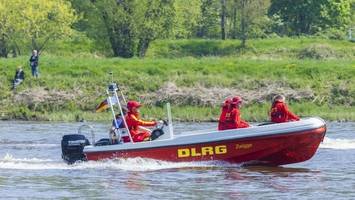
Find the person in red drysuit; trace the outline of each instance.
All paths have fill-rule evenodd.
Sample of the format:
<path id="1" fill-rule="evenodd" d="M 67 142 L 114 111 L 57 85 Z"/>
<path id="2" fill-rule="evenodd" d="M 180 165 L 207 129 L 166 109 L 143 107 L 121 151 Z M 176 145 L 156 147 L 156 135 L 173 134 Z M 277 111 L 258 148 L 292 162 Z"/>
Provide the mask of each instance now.
<path id="1" fill-rule="evenodd" d="M 285 102 L 285 97 L 282 95 L 276 95 L 273 100 L 272 106 L 270 112 L 270 117 L 271 121 L 275 123 L 279 123 L 291 121 L 297 121 L 301 119 L 296 115 L 291 112 L 288 108 Z"/>
<path id="2" fill-rule="evenodd" d="M 219 118 L 218 129 L 219 130 L 225 130 L 226 124 L 226 116 L 227 114 L 230 110 L 230 108 L 232 100 L 231 98 L 227 98 L 222 105 L 222 108 L 221 113 Z"/>
<path id="3" fill-rule="evenodd" d="M 136 101 L 128 101 L 127 104 L 128 113 L 125 117 L 128 128 L 132 138 L 134 142 L 139 142 L 146 141 L 150 139 L 151 132 L 147 129 L 143 129 L 143 127 L 155 126 L 158 123 L 155 121 L 144 121 L 140 119 L 138 108 L 142 106 L 141 105 L 140 103 Z"/>
<path id="4" fill-rule="evenodd" d="M 240 109 L 242 102 L 242 101 L 241 97 L 237 96 L 236 96 L 234 97 L 233 98 L 230 107 L 225 116 L 225 122 L 223 126 L 222 126 L 220 130 L 236 129 L 241 128 L 245 128 L 249 127 L 249 124 L 245 121 L 241 119 L 240 114 Z"/>

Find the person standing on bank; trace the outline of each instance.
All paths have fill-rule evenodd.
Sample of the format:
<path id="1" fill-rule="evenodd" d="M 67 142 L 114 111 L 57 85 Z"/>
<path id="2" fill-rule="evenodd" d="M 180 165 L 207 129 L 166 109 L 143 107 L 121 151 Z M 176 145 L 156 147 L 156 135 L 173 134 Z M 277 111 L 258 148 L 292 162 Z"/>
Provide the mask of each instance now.
<path id="1" fill-rule="evenodd" d="M 33 50 L 32 53 L 32 54 L 29 60 L 30 61 L 30 65 L 32 74 L 32 76 L 38 78 L 39 74 L 38 70 L 38 66 L 39 56 L 37 50 Z"/>

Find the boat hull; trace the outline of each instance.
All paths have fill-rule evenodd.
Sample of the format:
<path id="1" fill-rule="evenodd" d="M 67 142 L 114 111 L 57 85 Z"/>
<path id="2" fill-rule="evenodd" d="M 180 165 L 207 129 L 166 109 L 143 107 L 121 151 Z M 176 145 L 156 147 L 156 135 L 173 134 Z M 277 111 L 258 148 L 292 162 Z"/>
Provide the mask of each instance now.
<path id="1" fill-rule="evenodd" d="M 325 135 L 326 129 L 325 125 L 314 129 L 278 134 L 229 139 L 217 141 L 197 143 L 182 145 L 161 146 L 148 148 L 126 149 L 99 151 L 93 151 L 85 152 L 87 160 L 97 160 L 121 158 L 130 158 L 141 157 L 174 162 L 209 161 L 214 160 L 225 161 L 233 163 L 259 164 L 268 165 L 281 165 L 295 163 L 305 161 L 311 158 L 316 152 L 320 143 L 323 139 Z"/>

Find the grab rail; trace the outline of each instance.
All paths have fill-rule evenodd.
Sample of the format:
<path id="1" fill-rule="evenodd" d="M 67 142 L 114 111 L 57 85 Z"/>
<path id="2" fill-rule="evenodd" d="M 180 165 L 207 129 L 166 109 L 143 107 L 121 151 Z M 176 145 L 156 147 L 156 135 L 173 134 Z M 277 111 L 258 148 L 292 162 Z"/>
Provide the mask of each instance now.
<path id="1" fill-rule="evenodd" d="M 91 134 L 92 140 L 92 144 L 95 144 L 95 135 L 93 126 L 86 124 L 81 125 L 78 129 L 78 134 L 83 134 L 81 133 L 83 128 L 85 127 L 89 128 Z"/>

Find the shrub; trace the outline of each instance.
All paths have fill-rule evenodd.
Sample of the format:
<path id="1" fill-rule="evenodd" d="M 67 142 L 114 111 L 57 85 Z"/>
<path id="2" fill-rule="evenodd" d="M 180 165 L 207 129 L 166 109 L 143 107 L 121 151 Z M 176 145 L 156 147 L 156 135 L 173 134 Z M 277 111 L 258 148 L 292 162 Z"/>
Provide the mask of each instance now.
<path id="1" fill-rule="evenodd" d="M 328 29 L 324 31 L 316 33 L 316 36 L 318 36 L 325 39 L 342 40 L 346 39 L 346 33 L 345 31 L 333 28 L 329 28 L 331 29 Z"/>
<path id="2" fill-rule="evenodd" d="M 336 57 L 336 54 L 333 48 L 328 45 L 324 44 L 313 44 L 309 46 L 300 50 L 298 54 L 299 58 L 303 59 L 307 58 L 314 59 L 326 59 L 334 57 Z"/>

